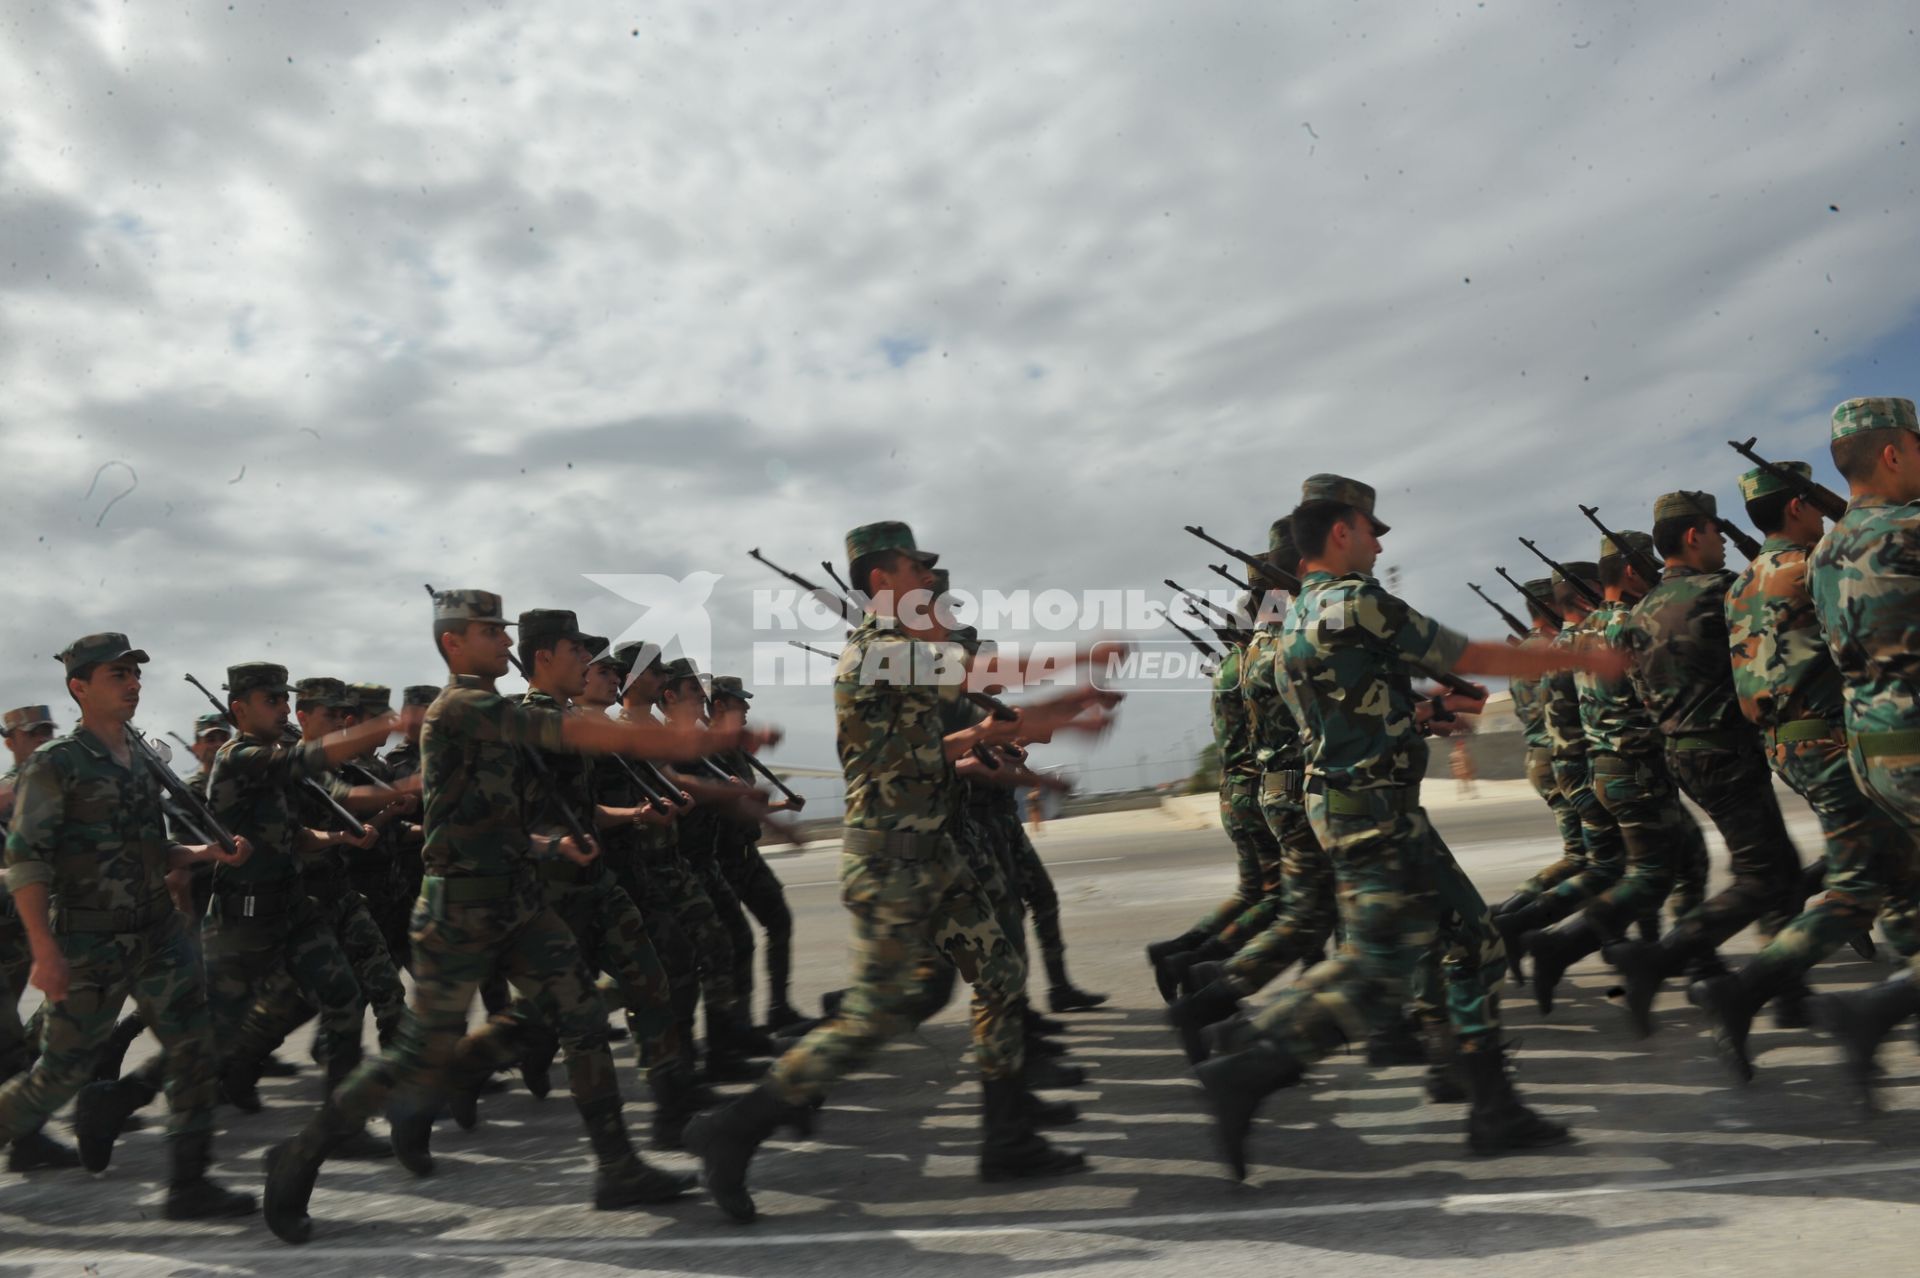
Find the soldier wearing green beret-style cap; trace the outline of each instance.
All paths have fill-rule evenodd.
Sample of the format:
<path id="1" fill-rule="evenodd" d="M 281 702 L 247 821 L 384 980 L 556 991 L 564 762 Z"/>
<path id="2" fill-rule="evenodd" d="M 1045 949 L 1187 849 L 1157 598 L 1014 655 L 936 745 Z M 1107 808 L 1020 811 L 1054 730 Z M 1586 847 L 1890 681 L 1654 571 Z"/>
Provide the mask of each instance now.
<path id="1" fill-rule="evenodd" d="M 763 734 L 667 728 L 509 701 L 494 686 L 510 667 L 511 645 L 499 597 L 483 591 L 435 592 L 433 639 L 452 679 L 429 709 L 422 733 L 424 859 L 426 863 L 413 950 L 416 980 L 405 1031 L 381 1056 L 354 1071 L 299 1133 L 269 1150 L 265 1210 L 268 1226 L 287 1242 L 304 1242 L 312 1231 L 307 1207 L 321 1167 L 342 1141 L 398 1093 L 404 1104 L 389 1114 L 396 1158 L 417 1175 L 431 1170 L 430 1133 L 441 1095 L 449 1089 L 468 1116 L 474 1091 L 493 1071 L 519 1058 L 525 1035 L 512 1019 L 496 1019 L 467 1034 L 473 995 L 494 974 L 509 971 L 549 1017 L 566 1056 L 568 1078 L 597 1160 L 593 1202 L 600 1208 L 623 1207 L 680 1196 L 693 1182 L 646 1166 L 634 1151 L 625 1127 L 608 1038 L 606 1009 L 585 973 L 575 934 L 545 903 L 539 868 L 546 863 L 590 866 L 596 850 L 526 827 L 523 750 L 667 757 L 759 743 Z"/>
<path id="2" fill-rule="evenodd" d="M 1920 666 L 1912 636 L 1920 630 L 1920 419 L 1910 398 L 1874 397 L 1846 400 L 1833 411 L 1830 448 L 1833 462 L 1850 487 L 1846 511 L 1815 547 L 1808 569 L 1815 609 L 1841 679 L 1844 724 L 1849 741 L 1851 767 L 1863 791 L 1911 832 L 1920 828 Z M 1811 1002 L 1817 1023 L 1842 1038 L 1852 1079 L 1865 1095 L 1874 1084 L 1874 1049 L 1891 1028 L 1920 1008 L 1920 983 L 1907 971 L 1894 980 L 1860 993 L 1822 996 Z"/>
<path id="3" fill-rule="evenodd" d="M 77 1107 L 74 1121 L 82 1152 L 79 1156 L 43 1135 L 44 1122 L 88 1083 L 129 991 L 163 1046 L 157 1073 L 169 1092 L 172 1175 L 163 1211 L 171 1220 L 232 1216 L 252 1212 L 255 1200 L 208 1181 L 216 1078 L 214 1038 L 208 1021 L 204 980 L 183 916 L 173 906 L 164 875 L 207 858 L 243 864 L 253 850 L 240 838 L 232 848 L 175 844 L 167 837 L 157 756 L 128 727 L 140 703 L 142 651 L 117 632 L 78 639 L 59 654 L 80 719 L 72 733 L 38 747 L 21 770 L 6 846 L 7 881 L 32 958 L 32 983 L 46 996 L 39 1058 L 0 1087 L 0 1143 L 8 1144 L 10 1170 L 71 1167 L 80 1162 L 97 1171 L 98 1120 L 90 1104 Z"/>
<path id="4" fill-rule="evenodd" d="M 1619 631 L 1620 643 L 1634 654 L 1634 687 L 1665 741 L 1667 767 L 1684 792 L 1706 812 L 1727 843 L 1733 883 L 1686 914 L 1658 942 L 1638 941 L 1610 947 L 1606 954 L 1625 979 L 1628 1011 L 1639 1033 L 1652 1032 L 1651 1004 L 1663 982 L 1687 969 L 1714 970 L 1716 946 L 1751 923 L 1769 916 L 1789 919 L 1796 911 L 1801 866 L 1778 805 L 1759 731 L 1743 713 L 1731 666 L 1727 598 L 1735 577 L 1725 569 L 1726 546 L 1712 495 L 1683 489 L 1662 495 L 1654 504 L 1653 543 L 1665 566 L 1660 579 L 1632 610 Z"/>

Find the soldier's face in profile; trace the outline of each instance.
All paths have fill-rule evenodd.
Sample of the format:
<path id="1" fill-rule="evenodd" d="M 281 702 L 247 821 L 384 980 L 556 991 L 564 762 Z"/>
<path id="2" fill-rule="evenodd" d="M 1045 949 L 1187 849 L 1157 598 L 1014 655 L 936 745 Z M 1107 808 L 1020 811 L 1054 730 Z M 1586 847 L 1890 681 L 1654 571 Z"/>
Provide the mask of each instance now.
<path id="1" fill-rule="evenodd" d="M 504 624 L 492 622 L 471 622 L 448 646 L 449 658 L 457 662 L 453 667 L 457 672 L 495 679 L 508 671 L 512 641 L 508 629 Z"/>
<path id="2" fill-rule="evenodd" d="M 1371 574 L 1382 549 L 1381 543 L 1372 520 L 1364 514 L 1356 513 L 1348 524 L 1341 525 L 1348 530 L 1350 538 L 1348 564 L 1349 570 Z"/>
<path id="3" fill-rule="evenodd" d="M 333 708 L 316 703 L 309 703 L 296 710 L 302 737 L 309 740 L 317 739 L 335 730 L 340 726 L 338 714 Z"/>
<path id="4" fill-rule="evenodd" d="M 618 698 L 619 686 L 619 675 L 617 669 L 611 665 L 603 662 L 588 667 L 585 675 L 584 690 L 580 695 L 582 700 L 593 705 L 604 706 L 613 704 Z"/>
<path id="5" fill-rule="evenodd" d="M 584 644 L 571 640 L 564 640 L 555 645 L 547 657 L 547 680 L 551 691 L 567 698 L 577 697 L 584 691 L 586 664 L 591 657 Z"/>
<path id="6" fill-rule="evenodd" d="M 1701 565 L 1708 571 L 1717 571 L 1725 566 L 1726 558 L 1726 539 L 1724 533 L 1714 524 L 1698 529 Z"/>
<path id="7" fill-rule="evenodd" d="M 141 682 L 138 664 L 129 660 L 101 664 L 93 669 L 85 680 L 69 679 L 69 687 L 83 713 L 105 716 L 123 723 L 129 721 L 137 710 L 140 694 Z"/>
<path id="8" fill-rule="evenodd" d="M 289 695 L 284 692 L 271 692 L 261 689 L 255 689 L 231 702 L 229 709 L 241 731 L 247 735 L 265 738 L 277 738 L 283 731 L 288 721 L 290 710 Z"/>
<path id="9" fill-rule="evenodd" d="M 40 724 L 11 731 L 5 734 L 6 743 L 16 763 L 21 763 L 41 745 L 53 737 L 54 729 L 52 724 Z"/>

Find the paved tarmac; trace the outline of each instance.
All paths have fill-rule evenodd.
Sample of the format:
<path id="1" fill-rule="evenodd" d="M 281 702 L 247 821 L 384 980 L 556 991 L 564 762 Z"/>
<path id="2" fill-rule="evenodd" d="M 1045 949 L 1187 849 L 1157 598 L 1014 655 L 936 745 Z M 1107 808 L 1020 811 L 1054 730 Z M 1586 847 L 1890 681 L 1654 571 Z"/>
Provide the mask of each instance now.
<path id="1" fill-rule="evenodd" d="M 1197 1275 L 1554 1274 L 1909 1273 L 1920 1192 L 1920 1062 L 1909 1034 L 1888 1045 L 1882 1117 L 1862 1122 L 1840 1080 L 1835 1052 L 1810 1031 L 1757 1030 L 1759 1081 L 1744 1090 L 1730 1086 L 1696 1013 L 1676 990 L 1661 1000 L 1662 1032 L 1638 1043 L 1606 996 L 1609 972 L 1591 961 L 1575 971 L 1549 1019 L 1523 995 L 1505 1001 L 1525 1096 L 1575 1127 L 1580 1143 L 1524 1156 L 1478 1160 L 1464 1151 L 1462 1108 L 1427 1104 L 1417 1068 L 1369 1069 L 1352 1053 L 1332 1058 L 1265 1107 L 1248 1184 L 1234 1185 L 1214 1162 L 1206 1117 L 1139 954 L 1145 941 L 1176 932 L 1229 886 L 1230 852 L 1220 831 L 1146 812 L 1054 822 L 1037 839 L 1063 897 L 1074 978 L 1116 996 L 1108 1009 L 1072 1016 L 1074 1053 L 1093 1079 L 1070 1093 L 1087 1117 L 1062 1135 L 1094 1158 L 1089 1174 L 1030 1186 L 983 1186 L 971 1176 L 979 1119 L 960 1002 L 912 1037 L 887 1049 L 834 1093 L 814 1140 L 770 1142 L 752 1169 L 762 1220 L 737 1229 L 699 1196 L 654 1213 L 589 1211 L 590 1155 L 563 1090 L 538 1103 L 518 1088 L 485 1099 L 477 1131 L 436 1130 L 437 1174 L 416 1183 L 391 1163 L 330 1163 L 315 1199 L 316 1239 L 302 1249 L 282 1247 L 258 1221 L 186 1226 L 160 1220 L 156 1207 L 166 1162 L 158 1129 L 128 1136 L 109 1175 L 0 1176 L 0 1275 L 427 1274 L 951 1274 L 974 1278 L 1033 1273 Z M 1497 898 L 1550 854 L 1551 828 L 1538 801 L 1515 785 L 1492 785 L 1473 803 L 1435 791 L 1435 820 L 1488 897 Z M 796 1002 L 844 983 L 846 926 L 835 888 L 835 853 L 816 851 L 776 860 L 797 916 Z M 222 1111 L 219 1175 L 257 1190 L 261 1151 L 303 1121 L 318 1093 L 317 1071 L 262 1087 L 269 1107 L 252 1118 Z M 1888 970 L 1846 954 L 1815 973 L 1819 985 L 1859 984 Z M 645 1108 L 626 1044 L 618 1045 L 634 1128 L 644 1129 Z M 1804 858 L 1819 847 L 1803 805 L 1785 804 Z M 284 1054 L 304 1058 L 305 1030 Z"/>

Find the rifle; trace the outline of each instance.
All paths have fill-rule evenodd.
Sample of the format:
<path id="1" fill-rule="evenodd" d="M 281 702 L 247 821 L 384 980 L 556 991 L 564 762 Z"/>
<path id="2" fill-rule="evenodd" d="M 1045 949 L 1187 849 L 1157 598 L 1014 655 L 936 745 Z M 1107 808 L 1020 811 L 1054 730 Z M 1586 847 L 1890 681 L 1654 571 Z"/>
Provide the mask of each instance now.
<path id="1" fill-rule="evenodd" d="M 1216 635 L 1221 642 L 1231 647 L 1244 646 L 1248 638 L 1247 634 L 1237 626 L 1224 626 L 1213 620 L 1211 614 L 1203 613 L 1193 606 L 1195 602 L 1206 605 L 1212 612 L 1226 617 L 1231 621 L 1235 619 L 1231 613 L 1194 592 L 1188 590 L 1169 579 L 1163 579 L 1165 584 L 1186 597 L 1192 618 L 1199 621 Z"/>
<path id="2" fill-rule="evenodd" d="M 1629 547 L 1626 541 L 1599 520 L 1596 507 L 1580 505 L 1579 509 L 1594 527 L 1620 551 L 1627 556 L 1633 566 L 1651 587 L 1659 581 L 1662 573 L 1662 566 L 1643 550 Z"/>
<path id="3" fill-rule="evenodd" d="M 1301 583 L 1298 578 L 1258 558 L 1214 538 L 1198 526 L 1183 526 L 1184 530 L 1253 568 L 1280 588 L 1298 595 Z"/>
<path id="4" fill-rule="evenodd" d="M 789 645 L 829 659 L 838 662 L 840 654 L 830 652 L 798 640 L 788 640 Z"/>
<path id="5" fill-rule="evenodd" d="M 229 855 L 237 852 L 236 841 L 194 792 L 178 778 L 137 730 L 130 730 L 125 734 L 131 751 L 138 754 L 166 793 L 182 809 L 192 817 L 190 824 L 194 833 L 201 834 L 204 842 L 217 842 Z M 207 832 L 214 836 L 209 840 L 204 837 Z"/>
<path id="6" fill-rule="evenodd" d="M 860 593 L 852 589 L 838 573 L 831 561 L 822 560 L 821 566 L 845 597 L 857 604 L 861 601 Z"/>
<path id="7" fill-rule="evenodd" d="M 1847 501 L 1825 486 L 1786 467 L 1767 460 L 1755 451 L 1756 435 L 1743 443 L 1731 440 L 1726 441 L 1731 448 L 1758 467 L 1789 486 L 1799 497 L 1828 518 L 1839 520 L 1847 510 Z"/>
<path id="8" fill-rule="evenodd" d="M 521 746 L 518 753 L 547 791 L 547 797 L 557 811 L 582 854 L 597 846 L 566 799 L 546 762 L 537 750 L 526 746 Z M 523 679 L 528 677 L 526 671 L 514 653 L 509 649 L 507 655 L 510 664 Z M 429 583 L 425 587 L 431 598 L 435 597 L 435 592 Z"/>
<path id="9" fill-rule="evenodd" d="M 864 622 L 864 612 L 849 599 L 836 595 L 801 575 L 780 567 L 762 555 L 757 548 L 752 548 L 746 553 L 758 562 L 808 592 L 825 606 L 836 608 L 850 627 L 857 627 Z"/>
<path id="10" fill-rule="evenodd" d="M 1542 599 L 1534 595 L 1521 583 L 1508 574 L 1504 567 L 1496 566 L 1496 573 L 1516 589 L 1532 606 L 1557 627 L 1564 627 L 1566 623 L 1563 615 L 1552 604 L 1551 599 Z"/>
<path id="11" fill-rule="evenodd" d="M 1187 629 L 1169 615 L 1164 619 L 1174 628 L 1187 638 L 1194 647 L 1205 657 L 1218 661 L 1220 656 L 1195 633 Z"/>
<path id="12" fill-rule="evenodd" d="M 1762 552 L 1762 544 L 1736 522 L 1723 516 L 1715 515 L 1714 520 L 1719 529 L 1750 562 Z"/>
<path id="13" fill-rule="evenodd" d="M 1605 602 L 1604 596 L 1592 585 L 1582 578 L 1568 571 L 1562 564 L 1548 556 L 1531 540 L 1523 536 L 1518 538 L 1519 542 L 1544 563 L 1571 585 L 1590 607 L 1597 607 Z"/>
<path id="14" fill-rule="evenodd" d="M 1470 589 L 1479 596 L 1500 615 L 1516 636 L 1525 639 L 1531 633 L 1529 628 L 1500 604 L 1489 596 L 1476 583 L 1468 582 Z"/>
<path id="15" fill-rule="evenodd" d="M 342 806 L 325 787 L 312 777 L 302 779 L 302 786 L 319 799 L 344 826 L 347 831 L 356 836 L 360 836 L 366 824 Z M 237 733 L 239 728 L 232 718 L 230 710 L 219 701 L 209 689 L 190 673 L 186 673 L 185 680 L 197 688 L 222 715 Z"/>

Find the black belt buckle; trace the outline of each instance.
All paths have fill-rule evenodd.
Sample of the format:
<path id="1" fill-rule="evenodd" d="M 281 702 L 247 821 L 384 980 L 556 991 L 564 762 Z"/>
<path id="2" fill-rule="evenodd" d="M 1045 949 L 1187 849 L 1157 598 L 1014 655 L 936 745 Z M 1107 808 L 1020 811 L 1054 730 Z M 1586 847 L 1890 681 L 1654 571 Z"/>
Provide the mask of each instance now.
<path id="1" fill-rule="evenodd" d="M 241 899 L 241 908 L 240 917 L 245 918 L 255 917 L 257 897 L 251 893 Z"/>

